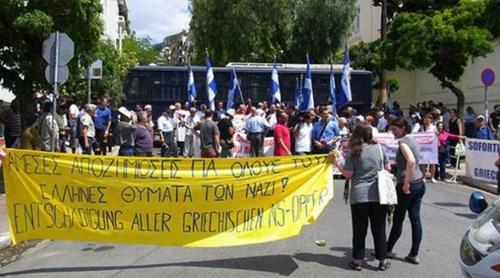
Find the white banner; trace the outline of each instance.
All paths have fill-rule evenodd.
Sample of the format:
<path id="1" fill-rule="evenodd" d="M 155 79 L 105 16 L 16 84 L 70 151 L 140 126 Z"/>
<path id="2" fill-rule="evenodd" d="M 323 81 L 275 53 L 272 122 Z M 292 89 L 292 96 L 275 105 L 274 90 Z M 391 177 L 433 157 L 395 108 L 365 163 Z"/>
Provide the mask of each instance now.
<path id="1" fill-rule="evenodd" d="M 417 141 L 416 142 L 420 145 L 420 157 L 419 164 L 438 164 L 438 139 L 436 134 L 430 133 L 418 133 L 408 135 Z M 374 134 L 373 139 L 382 145 L 388 157 L 391 164 L 396 164 L 395 160 L 398 149 L 398 140 L 394 137 L 392 133 L 377 133 L 379 134 Z"/>
<path id="2" fill-rule="evenodd" d="M 495 162 L 498 158 L 500 150 L 500 142 L 493 140 L 483 140 L 467 138 L 466 141 L 466 176 L 471 178 L 489 183 L 496 184 L 497 180 L 498 169 L 495 165 Z"/>
<path id="3" fill-rule="evenodd" d="M 243 133 L 236 133 L 233 138 L 234 146 L 232 152 L 233 150 L 233 157 L 250 157 L 251 152 L 250 141 L 245 137 L 247 136 Z M 274 152 L 274 138 L 272 137 L 266 137 L 264 140 L 264 145 L 263 156 L 273 156 Z"/>

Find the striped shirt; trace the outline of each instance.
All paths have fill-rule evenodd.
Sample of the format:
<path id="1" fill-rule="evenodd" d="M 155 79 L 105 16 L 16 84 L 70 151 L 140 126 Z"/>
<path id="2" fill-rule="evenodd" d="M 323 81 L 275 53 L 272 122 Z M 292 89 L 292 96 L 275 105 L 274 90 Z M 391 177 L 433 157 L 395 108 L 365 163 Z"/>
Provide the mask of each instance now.
<path id="1" fill-rule="evenodd" d="M 21 135 L 21 117 L 20 113 L 15 111 L 11 108 L 9 106 L 9 108 L 5 110 L 0 113 L 0 122 L 2 122 L 5 126 L 7 132 L 8 132 L 9 136 L 16 137 L 20 137 Z"/>

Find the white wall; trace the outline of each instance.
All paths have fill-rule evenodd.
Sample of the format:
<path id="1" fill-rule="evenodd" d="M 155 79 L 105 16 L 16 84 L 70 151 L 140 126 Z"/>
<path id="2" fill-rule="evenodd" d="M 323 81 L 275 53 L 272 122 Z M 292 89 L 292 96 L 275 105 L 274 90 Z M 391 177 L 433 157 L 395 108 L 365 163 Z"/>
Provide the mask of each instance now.
<path id="1" fill-rule="evenodd" d="M 103 21 L 104 27 L 103 35 L 105 39 L 109 40 L 116 46 L 117 41 L 119 32 L 118 27 L 119 12 L 118 1 L 116 0 L 101 0 L 102 8 L 103 8 L 103 12 L 101 16 Z"/>
<path id="2" fill-rule="evenodd" d="M 480 75 L 483 69 L 488 67 L 493 69 L 496 74 L 496 82 L 488 89 L 489 101 L 489 112 L 491 113 L 493 105 L 500 104 L 500 38 L 493 42 L 495 51 L 484 58 L 478 58 L 470 62 L 465 71 L 460 81 L 455 83 L 465 93 L 465 106 L 472 106 L 476 113 L 480 114 L 484 114 L 484 87 L 481 82 Z M 401 85 L 399 91 L 393 95 L 393 99 L 398 100 L 402 106 L 406 110 L 410 104 L 415 104 L 419 102 L 431 100 L 435 103 L 441 102 L 450 108 L 456 107 L 456 97 L 450 90 L 441 88 L 439 81 L 426 71 L 418 71 L 410 72 L 403 70 L 399 70 L 388 74 L 394 75 L 400 78 Z"/>
<path id="3" fill-rule="evenodd" d="M 351 45 L 359 43 L 361 41 L 367 42 L 371 42 L 380 38 L 380 26 L 381 8 L 372 6 L 372 0 L 358 0 L 359 14 L 359 19 L 360 23 L 359 30 L 355 30 L 355 26 L 353 29 L 353 33 L 349 40 L 349 44 Z M 354 20 L 354 26 L 356 23 L 357 19 Z"/>

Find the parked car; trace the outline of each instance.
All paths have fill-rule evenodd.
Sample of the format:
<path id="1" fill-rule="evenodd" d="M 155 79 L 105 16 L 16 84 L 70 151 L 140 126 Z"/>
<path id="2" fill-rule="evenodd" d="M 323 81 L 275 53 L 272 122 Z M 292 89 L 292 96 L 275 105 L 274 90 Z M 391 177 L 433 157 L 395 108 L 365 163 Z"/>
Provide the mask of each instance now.
<path id="1" fill-rule="evenodd" d="M 479 192 L 473 192 L 470 198 L 469 205 L 470 210 L 475 213 L 481 213 L 470 227 L 464 236 L 460 246 L 460 261 L 463 277 L 500 277 L 500 196 L 488 206 L 483 194 Z"/>

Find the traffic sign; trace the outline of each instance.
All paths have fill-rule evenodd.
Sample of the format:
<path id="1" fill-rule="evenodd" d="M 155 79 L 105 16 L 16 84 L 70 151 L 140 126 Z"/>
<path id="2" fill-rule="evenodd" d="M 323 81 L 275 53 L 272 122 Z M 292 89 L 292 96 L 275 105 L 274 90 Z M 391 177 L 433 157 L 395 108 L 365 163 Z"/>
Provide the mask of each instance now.
<path id="1" fill-rule="evenodd" d="M 68 79 L 69 75 L 69 70 L 67 66 L 61 66 L 63 67 L 58 67 L 58 72 L 57 79 L 56 83 L 60 85 L 65 83 Z M 48 82 L 53 85 L 54 84 L 55 76 L 54 77 L 55 73 L 54 65 L 48 65 L 45 70 L 45 77 Z"/>
<path id="2" fill-rule="evenodd" d="M 69 37 L 66 33 L 59 33 L 59 60 L 58 62 L 59 66 L 64 66 L 73 58 L 74 54 L 74 43 Z M 43 42 L 43 58 L 50 64 L 55 64 L 56 42 L 56 33 L 52 33 L 48 39 Z"/>
<path id="3" fill-rule="evenodd" d="M 481 80 L 484 86 L 487 87 L 488 87 L 494 84 L 495 82 L 495 73 L 491 68 L 487 68 L 483 70 L 481 74 Z"/>

